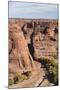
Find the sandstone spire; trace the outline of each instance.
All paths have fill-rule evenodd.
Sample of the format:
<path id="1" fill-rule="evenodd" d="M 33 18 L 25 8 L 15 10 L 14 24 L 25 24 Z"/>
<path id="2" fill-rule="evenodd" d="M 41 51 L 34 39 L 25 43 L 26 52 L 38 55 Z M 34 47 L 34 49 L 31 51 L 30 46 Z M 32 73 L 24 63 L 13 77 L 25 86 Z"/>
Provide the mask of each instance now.
<path id="1" fill-rule="evenodd" d="M 11 56 L 12 56 L 11 59 L 14 60 L 14 57 L 17 61 L 18 59 L 19 64 L 18 64 L 21 70 L 22 68 L 23 72 L 26 71 L 33 71 L 31 70 L 35 69 L 35 64 L 34 64 L 32 56 L 31 56 L 29 51 L 28 46 L 23 33 L 20 27 L 16 24 L 14 24 L 13 26 L 12 24 L 12 29 L 10 30 L 12 34 L 12 38 L 14 45 L 14 49 L 12 49 Z M 13 56 L 12 54 L 13 52 Z"/>

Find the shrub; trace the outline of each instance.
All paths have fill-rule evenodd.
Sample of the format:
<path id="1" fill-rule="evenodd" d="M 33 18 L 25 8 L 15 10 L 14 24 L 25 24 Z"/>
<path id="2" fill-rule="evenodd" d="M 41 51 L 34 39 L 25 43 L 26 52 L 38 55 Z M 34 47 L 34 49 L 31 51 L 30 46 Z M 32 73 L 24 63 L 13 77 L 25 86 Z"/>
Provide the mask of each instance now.
<path id="1" fill-rule="evenodd" d="M 8 82 L 9 85 L 13 85 L 14 84 L 14 80 L 13 79 L 9 79 Z"/>
<path id="2" fill-rule="evenodd" d="M 19 82 L 22 82 L 24 80 L 22 76 L 23 75 L 16 74 L 14 77 L 14 82 L 15 84 Z"/>
<path id="3" fill-rule="evenodd" d="M 31 71 L 26 71 L 28 72 L 24 72 L 23 75 L 25 75 L 27 78 L 28 80 L 32 74 Z"/>
<path id="4" fill-rule="evenodd" d="M 58 65 L 55 61 L 55 59 L 42 58 L 44 59 L 41 60 L 44 60 L 42 61 L 46 63 L 44 65 L 45 67 L 48 71 L 48 76 L 50 77 L 50 81 L 56 85 L 58 84 Z"/>
<path id="5" fill-rule="evenodd" d="M 51 59 L 47 58 L 43 58 L 43 60 L 46 64 L 46 66 L 50 66 L 48 67 L 53 66 L 53 67 L 56 66 L 57 68 L 57 63 L 56 63 L 54 58 Z"/>
<path id="6" fill-rule="evenodd" d="M 31 71 L 28 71 L 27 74 L 28 80 L 32 74 Z"/>
<path id="7" fill-rule="evenodd" d="M 25 80 L 29 79 L 31 75 L 31 72 L 29 71 L 22 74 L 23 75 L 16 74 L 13 79 L 14 79 L 14 84 L 18 83 L 19 82 L 23 82 Z"/>
<path id="8" fill-rule="evenodd" d="M 53 54 L 54 59 L 58 59 L 58 56 L 54 54 L 54 56 Z"/>
<path id="9" fill-rule="evenodd" d="M 28 71 L 27 74 L 27 76 L 31 76 L 31 71 Z"/>
<path id="10" fill-rule="evenodd" d="M 58 67 L 56 66 L 53 67 L 52 65 L 49 69 L 50 79 L 51 82 L 55 83 L 55 85 L 58 84 Z"/>
<path id="11" fill-rule="evenodd" d="M 20 76 L 24 79 L 22 80 L 27 80 L 27 76 L 25 75 Z"/>

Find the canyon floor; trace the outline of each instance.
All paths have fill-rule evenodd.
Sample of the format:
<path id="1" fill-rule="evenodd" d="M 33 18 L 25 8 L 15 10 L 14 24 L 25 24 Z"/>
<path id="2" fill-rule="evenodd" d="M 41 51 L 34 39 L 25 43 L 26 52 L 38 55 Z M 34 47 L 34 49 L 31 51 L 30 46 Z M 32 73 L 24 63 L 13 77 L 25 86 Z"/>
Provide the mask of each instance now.
<path id="1" fill-rule="evenodd" d="M 35 87 L 44 86 L 42 87 L 46 86 L 50 86 L 55 84 L 49 82 L 48 78 L 46 78 L 46 73 L 44 69 L 44 67 L 43 69 L 40 62 L 39 64 L 36 60 L 35 62 L 36 66 L 39 66 L 37 68 L 38 72 L 36 72 L 31 76 L 29 80 L 25 80 L 24 82 L 21 82 L 17 84 L 13 85 L 10 87 L 8 88 L 23 88 L 21 87 L 26 88 Z"/>

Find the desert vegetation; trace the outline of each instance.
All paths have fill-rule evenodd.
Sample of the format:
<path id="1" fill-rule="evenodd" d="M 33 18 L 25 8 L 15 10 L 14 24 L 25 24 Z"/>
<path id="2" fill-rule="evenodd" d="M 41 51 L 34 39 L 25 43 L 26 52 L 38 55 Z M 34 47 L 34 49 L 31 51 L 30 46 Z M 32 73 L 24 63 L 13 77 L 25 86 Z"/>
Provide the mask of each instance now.
<path id="1" fill-rule="evenodd" d="M 13 78 L 8 80 L 9 81 L 9 85 L 17 84 L 17 83 L 25 81 L 23 80 L 28 80 L 32 74 L 31 71 L 27 71 L 29 72 L 26 72 L 20 75 L 21 74 L 16 73 L 14 77 Z"/>
<path id="2" fill-rule="evenodd" d="M 58 64 L 56 63 L 54 58 L 50 59 L 45 57 L 46 58 L 41 58 L 42 62 L 44 63 L 43 66 L 45 69 L 46 67 L 47 74 L 46 74 L 48 79 L 49 79 L 50 82 L 54 83 L 54 85 L 58 85 Z"/>

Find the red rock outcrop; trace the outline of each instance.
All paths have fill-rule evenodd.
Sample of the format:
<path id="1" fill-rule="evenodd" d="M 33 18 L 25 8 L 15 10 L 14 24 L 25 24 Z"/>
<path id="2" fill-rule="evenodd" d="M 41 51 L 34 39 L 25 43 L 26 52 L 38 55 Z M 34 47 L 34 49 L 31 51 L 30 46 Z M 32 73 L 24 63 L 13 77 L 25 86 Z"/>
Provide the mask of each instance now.
<path id="1" fill-rule="evenodd" d="M 28 71 L 32 71 L 36 69 L 35 64 L 34 64 L 32 56 L 30 54 L 26 40 L 20 26 L 18 24 L 14 23 L 13 22 L 12 26 L 9 27 L 11 27 L 9 31 L 10 36 L 9 39 L 9 53 L 10 51 L 9 55 L 9 59 L 10 63 L 9 64 L 9 68 L 11 72 L 16 73 L 16 72 L 20 73 Z"/>
<path id="2" fill-rule="evenodd" d="M 34 64 L 32 56 L 36 59 L 39 59 L 45 56 L 51 57 L 53 55 L 57 55 L 58 39 L 58 21 L 56 20 L 36 20 L 32 19 L 34 20 L 16 19 L 9 19 L 9 61 L 10 61 L 9 65 L 10 71 L 15 73 L 16 72 L 20 72 L 18 73 L 30 70 L 34 70 L 32 69 L 35 68 L 35 64 Z M 29 48 L 30 46 L 30 49 L 31 50 L 29 52 Z M 29 53 L 31 52 L 32 54 Z"/>

